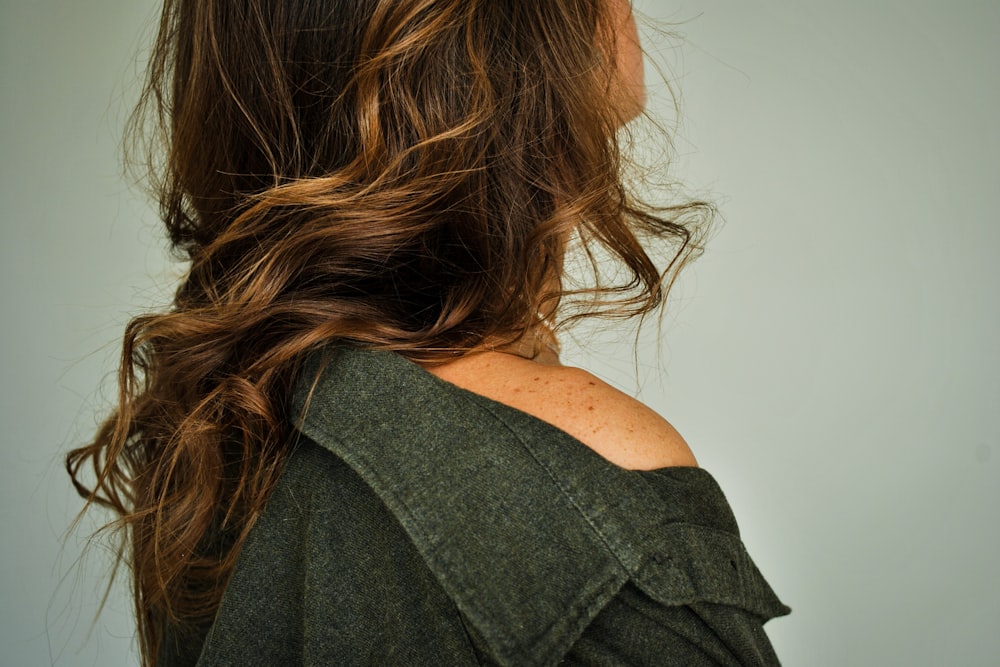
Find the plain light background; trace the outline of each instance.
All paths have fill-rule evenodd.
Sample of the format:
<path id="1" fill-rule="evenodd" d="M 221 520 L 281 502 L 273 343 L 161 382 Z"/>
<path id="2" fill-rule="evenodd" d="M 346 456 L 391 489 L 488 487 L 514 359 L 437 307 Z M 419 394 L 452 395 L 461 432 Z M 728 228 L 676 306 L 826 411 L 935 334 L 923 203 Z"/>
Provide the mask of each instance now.
<path id="1" fill-rule="evenodd" d="M 703 258 L 686 270 L 658 340 L 654 326 L 642 337 L 637 360 L 613 335 L 579 334 L 596 343 L 586 352 L 569 345 L 568 360 L 588 367 L 642 398 L 674 423 L 727 491 L 752 556 L 794 614 L 767 627 L 786 665 L 993 665 L 1000 661 L 1000 347 L 1000 218 L 1000 76 L 1000 4 L 993 1 L 851 0 L 832 2 L 637 0 L 637 7 L 657 20 L 675 22 L 685 41 L 666 44 L 646 30 L 646 47 L 667 63 L 683 104 L 673 173 L 694 191 L 713 197 L 724 217 Z M 59 541 L 79 505 L 60 466 L 64 451 L 88 437 L 111 395 L 118 340 L 128 316 L 164 301 L 180 268 L 167 260 L 153 208 L 121 178 L 118 149 L 121 124 L 135 95 L 143 29 L 156 13 L 152 0 L 0 0 L 0 287 L 3 337 L 0 463 L 0 666 L 134 664 L 128 598 L 116 588 L 99 623 L 91 627 L 108 555 L 98 546 L 80 561 L 82 537 Z M 651 80 L 653 105 L 670 116 L 666 92 Z"/>

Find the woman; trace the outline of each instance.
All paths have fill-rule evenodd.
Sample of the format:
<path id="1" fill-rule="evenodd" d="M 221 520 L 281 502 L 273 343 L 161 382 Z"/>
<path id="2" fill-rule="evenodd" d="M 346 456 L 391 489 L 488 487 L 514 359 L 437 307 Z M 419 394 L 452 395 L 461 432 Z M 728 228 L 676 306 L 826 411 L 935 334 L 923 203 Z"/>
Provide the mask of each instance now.
<path id="1" fill-rule="evenodd" d="M 89 446 L 70 452 L 67 467 L 82 496 L 115 510 L 126 533 L 142 656 L 145 665 L 428 664 L 771 664 L 777 662 L 761 624 L 786 612 L 745 553 L 724 497 L 667 420 L 583 371 L 559 366 L 556 329 L 574 314 L 643 315 L 660 305 L 671 278 L 697 247 L 691 222 L 704 206 L 694 203 L 657 212 L 634 201 L 622 184 L 616 131 L 644 105 L 641 55 L 629 4 L 623 0 L 241 0 L 166 0 L 142 108 L 133 126 L 148 137 L 158 172 L 158 194 L 171 242 L 191 265 L 168 312 L 136 318 L 125 333 L 118 407 Z M 619 262 L 622 283 L 569 290 L 563 264 L 570 250 L 597 269 L 601 253 Z M 644 247 L 660 238 L 678 244 L 662 274 Z"/>

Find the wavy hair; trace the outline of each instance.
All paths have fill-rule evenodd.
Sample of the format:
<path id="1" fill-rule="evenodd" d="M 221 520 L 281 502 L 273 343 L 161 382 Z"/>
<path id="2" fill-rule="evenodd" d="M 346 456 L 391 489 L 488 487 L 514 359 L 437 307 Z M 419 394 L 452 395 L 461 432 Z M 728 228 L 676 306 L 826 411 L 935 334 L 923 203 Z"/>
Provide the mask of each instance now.
<path id="1" fill-rule="evenodd" d="M 165 0 L 142 99 L 131 122 L 132 145 L 148 151 L 152 180 L 170 242 L 190 266 L 168 310 L 132 319 L 123 339 L 117 406 L 90 444 L 68 453 L 67 470 L 86 503 L 110 507 L 125 540 L 121 556 L 130 567 L 142 663 L 153 666 L 166 628 L 191 629 L 211 621 L 246 535 L 277 481 L 293 442 L 288 394 L 301 362 L 309 352 L 332 341 L 400 352 L 419 363 L 437 363 L 490 343 L 511 343 L 539 326 L 556 324 L 566 298 L 587 295 L 614 315 L 645 314 L 660 305 L 675 273 L 699 248 L 690 214 L 703 209 L 699 201 L 658 209 L 638 203 L 622 184 L 614 37 L 608 0 Z M 619 284 L 564 290 L 563 259 L 571 240 L 597 265 L 594 249 L 617 260 L 625 273 Z M 661 271 L 643 248 L 647 238 L 666 239 L 675 250 Z"/>

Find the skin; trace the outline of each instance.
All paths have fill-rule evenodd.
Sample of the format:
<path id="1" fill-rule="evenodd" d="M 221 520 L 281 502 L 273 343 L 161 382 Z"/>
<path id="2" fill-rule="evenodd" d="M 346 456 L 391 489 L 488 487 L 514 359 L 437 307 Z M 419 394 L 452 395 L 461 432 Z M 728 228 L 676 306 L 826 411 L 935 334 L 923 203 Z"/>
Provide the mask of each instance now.
<path id="1" fill-rule="evenodd" d="M 616 389 L 584 370 L 572 367 L 548 365 L 500 351 L 485 351 L 467 355 L 459 360 L 426 369 L 442 380 L 527 413 L 564 431 L 614 465 L 631 470 L 647 470 L 681 466 L 697 466 L 697 462 L 684 439 L 669 422 L 639 401 Z"/>
<path id="2" fill-rule="evenodd" d="M 624 123 L 636 117 L 644 110 L 647 98 L 644 74 L 643 54 L 634 13 L 629 0 L 613 0 L 611 4 L 615 38 L 615 53 L 619 75 L 620 95 Z"/>
<path id="3" fill-rule="evenodd" d="M 505 348 L 476 351 L 454 361 L 425 369 L 442 380 L 527 413 L 564 431 L 614 465 L 627 469 L 644 470 L 698 465 L 685 440 L 670 423 L 644 404 L 579 368 L 562 366 L 554 350 L 523 341 Z M 630 3 L 626 0 L 612 0 L 615 24 L 616 57 L 620 74 L 623 123 L 641 113 L 646 101 L 641 46 Z"/>

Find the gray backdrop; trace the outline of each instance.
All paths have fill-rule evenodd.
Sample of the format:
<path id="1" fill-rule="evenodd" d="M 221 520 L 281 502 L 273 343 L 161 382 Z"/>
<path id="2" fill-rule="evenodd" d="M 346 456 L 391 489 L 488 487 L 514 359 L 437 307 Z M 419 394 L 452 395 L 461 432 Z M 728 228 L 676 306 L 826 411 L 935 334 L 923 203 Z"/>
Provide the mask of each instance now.
<path id="1" fill-rule="evenodd" d="M 728 492 L 752 555 L 794 614 L 767 626 L 780 654 L 788 665 L 988 665 L 1000 660 L 1000 519 L 1000 353 L 998 347 L 1000 116 L 1000 4 L 990 1 L 639 0 L 638 7 L 656 19 L 678 22 L 686 41 L 660 46 L 647 30 L 647 46 L 666 63 L 683 96 L 675 174 L 694 190 L 714 198 L 725 217 L 703 258 L 686 272 L 660 334 L 651 326 L 635 360 L 615 334 L 585 331 L 577 337 L 596 342 L 587 352 L 568 344 L 567 361 L 584 365 L 639 396 L 672 421 Z M 113 591 L 103 616 L 92 626 L 108 555 L 100 546 L 81 559 L 81 537 L 59 542 L 78 504 L 60 467 L 64 450 L 88 437 L 111 394 L 118 339 L 129 314 L 163 301 L 179 268 L 168 262 L 150 204 L 121 178 L 117 152 L 121 122 L 135 94 L 140 32 L 156 12 L 151 0 L 0 0 L 0 265 L 3 323 L 0 465 L 0 664 L 11 665 L 133 665 L 128 601 L 122 589 Z M 653 105 L 669 109 L 663 88 L 653 86 Z"/>

